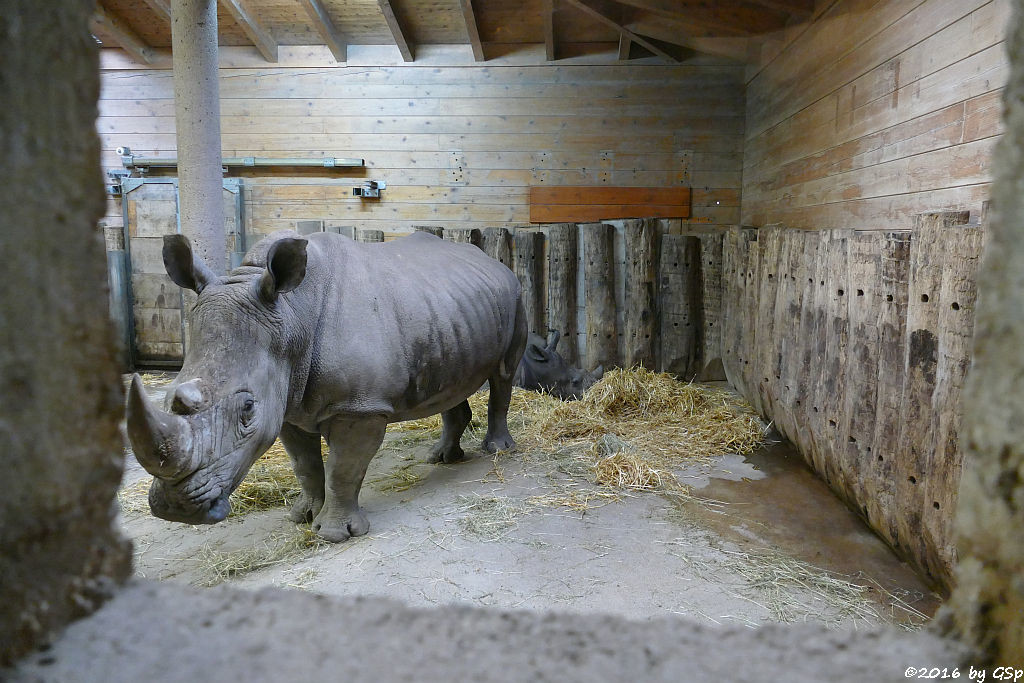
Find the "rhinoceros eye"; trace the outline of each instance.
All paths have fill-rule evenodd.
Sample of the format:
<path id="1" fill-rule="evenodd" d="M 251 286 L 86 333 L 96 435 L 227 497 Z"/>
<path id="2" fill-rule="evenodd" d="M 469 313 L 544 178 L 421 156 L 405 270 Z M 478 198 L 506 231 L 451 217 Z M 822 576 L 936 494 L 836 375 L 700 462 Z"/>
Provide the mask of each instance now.
<path id="1" fill-rule="evenodd" d="M 251 398 L 246 398 L 243 403 L 240 414 L 241 419 L 243 423 L 248 424 L 255 416 L 255 401 Z"/>

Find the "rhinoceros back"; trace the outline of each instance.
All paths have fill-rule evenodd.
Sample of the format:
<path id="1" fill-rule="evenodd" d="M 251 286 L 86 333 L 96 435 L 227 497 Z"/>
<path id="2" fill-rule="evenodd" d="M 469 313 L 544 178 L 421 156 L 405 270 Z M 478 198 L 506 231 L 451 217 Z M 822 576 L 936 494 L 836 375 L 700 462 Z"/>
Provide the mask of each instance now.
<path id="1" fill-rule="evenodd" d="M 391 242 L 363 244 L 339 235 L 324 233 L 310 236 L 307 251 L 307 278 L 293 294 L 316 301 L 319 314 L 311 329 L 313 352 L 310 382 L 320 401 L 338 410 L 385 410 L 394 420 L 410 419 L 444 410 L 461 401 L 497 371 L 506 377 L 514 372 L 519 359 L 509 356 L 517 332 L 520 286 L 512 271 L 470 244 L 452 243 L 420 232 Z"/>

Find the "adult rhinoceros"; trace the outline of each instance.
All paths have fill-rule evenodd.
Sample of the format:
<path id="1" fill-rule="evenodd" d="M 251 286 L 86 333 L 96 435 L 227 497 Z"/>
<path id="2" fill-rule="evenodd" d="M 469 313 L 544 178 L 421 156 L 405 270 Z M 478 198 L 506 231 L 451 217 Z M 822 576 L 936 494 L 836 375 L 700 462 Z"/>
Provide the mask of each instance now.
<path id="1" fill-rule="evenodd" d="M 148 400 L 138 374 L 133 378 L 127 402 L 127 430 L 138 462 L 155 477 L 148 496 L 152 512 L 165 519 L 190 523 L 217 523 L 230 512 L 229 496 L 254 462 L 280 436 L 303 490 L 290 515 L 295 522 L 310 521 L 318 535 L 335 542 L 368 532 L 369 524 L 357 501 L 366 468 L 382 442 L 387 424 L 442 413 L 442 437 L 432 452 L 432 461 L 454 462 L 465 456 L 458 442 L 472 415 L 466 399 L 487 380 L 491 389 L 484 449 L 489 452 L 516 447 L 506 423 L 513 378 L 527 335 L 517 279 L 510 270 L 471 245 L 448 242 L 422 232 L 384 244 L 364 244 L 329 232 L 302 238 L 288 231 L 271 235 L 254 246 L 238 269 L 221 278 L 212 273 L 181 235 L 164 237 L 163 258 L 172 281 L 199 294 L 189 316 L 189 343 L 181 372 L 168 388 L 164 411 Z M 321 435 L 330 447 L 326 467 L 321 456 Z"/>

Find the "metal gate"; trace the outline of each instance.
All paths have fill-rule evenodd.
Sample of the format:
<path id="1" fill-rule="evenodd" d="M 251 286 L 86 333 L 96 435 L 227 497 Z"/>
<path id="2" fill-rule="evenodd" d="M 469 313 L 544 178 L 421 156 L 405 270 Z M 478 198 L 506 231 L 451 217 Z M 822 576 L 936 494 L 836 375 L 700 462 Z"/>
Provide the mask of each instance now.
<path id="1" fill-rule="evenodd" d="M 114 301 L 120 301 L 119 310 L 112 310 L 116 318 L 120 315 L 129 366 L 175 367 L 180 365 L 183 355 L 184 323 L 184 299 L 182 291 L 166 274 L 162 259 L 162 239 L 165 234 L 181 233 L 178 205 L 178 178 L 123 178 L 121 182 L 125 252 L 121 277 L 111 272 L 112 308 Z M 232 268 L 239 264 L 245 251 L 242 186 L 239 178 L 228 178 L 223 181 L 225 226 L 228 250 L 226 257 Z"/>

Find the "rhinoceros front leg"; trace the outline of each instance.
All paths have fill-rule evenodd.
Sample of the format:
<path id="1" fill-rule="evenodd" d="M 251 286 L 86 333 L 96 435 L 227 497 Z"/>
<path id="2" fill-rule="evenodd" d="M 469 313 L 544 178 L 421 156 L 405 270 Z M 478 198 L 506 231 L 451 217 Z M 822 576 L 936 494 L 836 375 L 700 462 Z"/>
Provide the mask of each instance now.
<path id="1" fill-rule="evenodd" d="M 321 449 L 321 435 L 317 433 L 310 433 L 286 423 L 282 427 L 280 438 L 292 462 L 294 470 L 302 491 L 298 500 L 294 503 L 289 515 L 290 519 L 296 523 L 311 522 L 323 508 L 325 493 L 325 472 Z"/>
<path id="2" fill-rule="evenodd" d="M 367 533 L 370 524 L 358 504 L 358 496 L 368 464 L 378 450 L 383 440 L 387 423 L 384 418 L 344 419 L 339 418 L 330 422 L 324 432 L 329 448 L 329 454 L 326 466 L 325 497 L 323 507 L 313 520 L 312 529 L 327 541 L 339 542 Z"/>
<path id="3" fill-rule="evenodd" d="M 467 399 L 451 409 L 442 412 L 442 433 L 440 441 L 432 448 L 429 461 L 435 463 L 453 463 L 465 459 L 465 454 L 460 444 L 462 435 L 472 419 L 472 412 Z"/>

